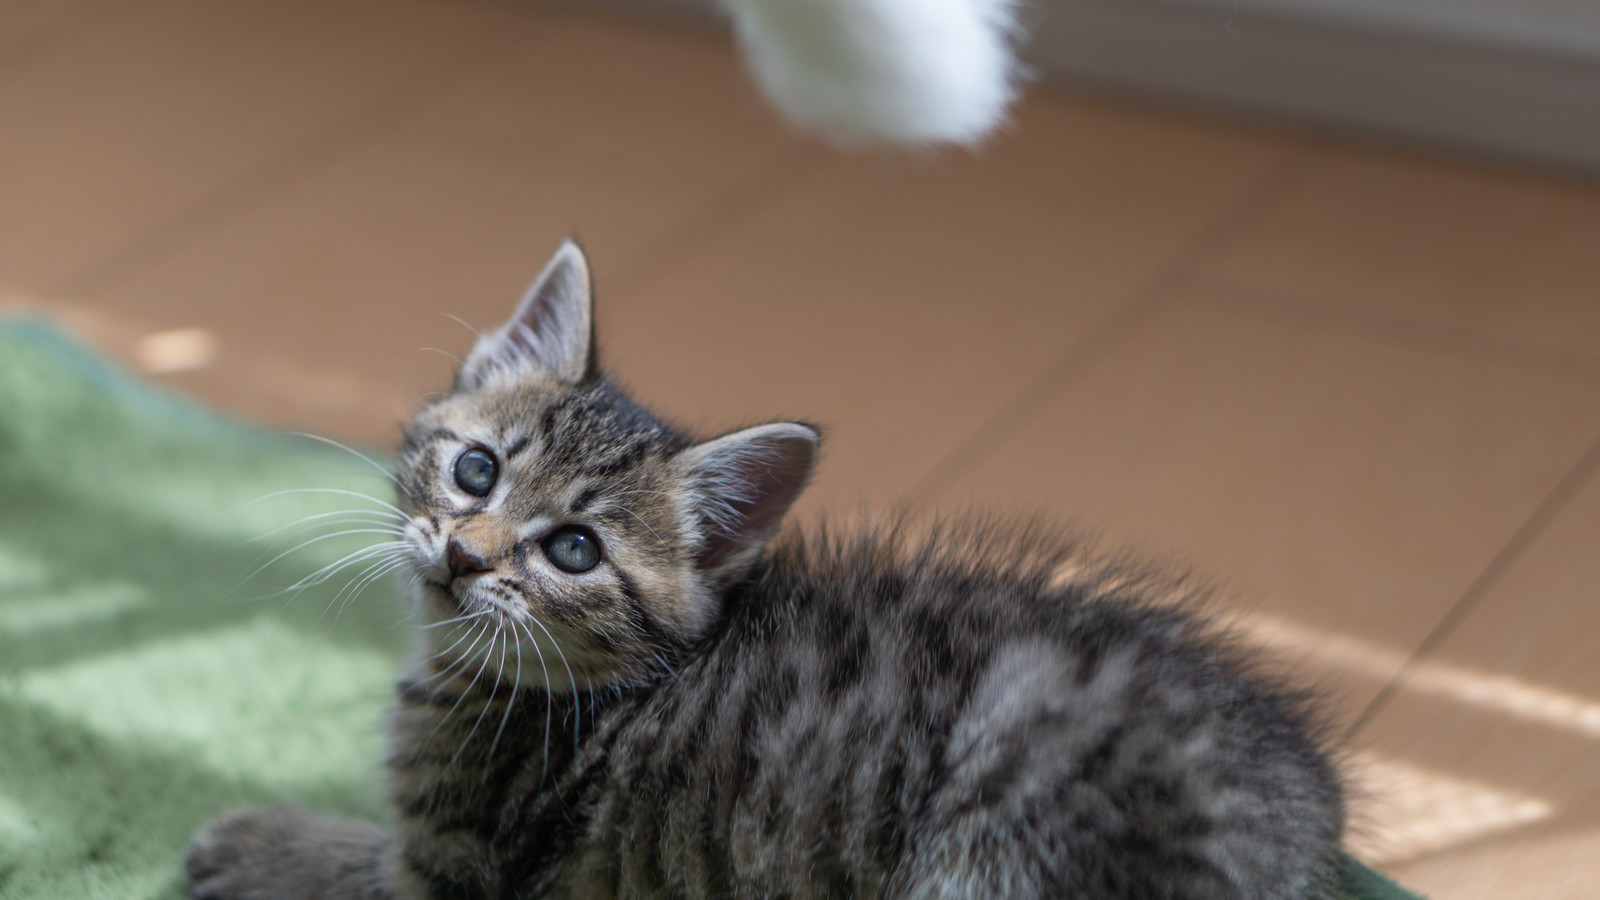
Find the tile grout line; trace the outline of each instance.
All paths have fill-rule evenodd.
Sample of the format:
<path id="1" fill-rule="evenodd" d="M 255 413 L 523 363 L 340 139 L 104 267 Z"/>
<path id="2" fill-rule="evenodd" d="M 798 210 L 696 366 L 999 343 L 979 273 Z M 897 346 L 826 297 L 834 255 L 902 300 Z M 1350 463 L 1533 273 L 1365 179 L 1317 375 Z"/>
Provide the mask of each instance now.
<path id="1" fill-rule="evenodd" d="M 1217 308 L 1237 311 L 1250 315 L 1367 336 L 1415 349 L 1429 349 L 1468 355 L 1480 360 L 1523 367 L 1544 369 L 1559 375 L 1600 382 L 1600 358 L 1579 351 L 1567 350 L 1469 328 L 1376 310 L 1349 307 L 1280 290 L 1255 287 L 1225 277 L 1205 276 L 1204 280 L 1229 293 L 1227 297 L 1202 296 L 1198 301 Z"/>
<path id="2" fill-rule="evenodd" d="M 923 504 L 998 447 L 1001 442 L 1024 426 L 1039 407 L 1170 303 L 1179 288 L 1195 280 L 1203 264 L 1231 241 L 1303 174 L 1309 160 L 1313 139 L 1303 137 L 1279 164 L 1246 189 L 1200 232 L 1091 326 L 1060 355 L 978 425 L 963 440 L 941 458 L 908 491 L 905 503 L 910 508 Z"/>
<path id="3" fill-rule="evenodd" d="M 1596 439 L 1463 591 L 1459 597 L 1410 653 L 1400 668 L 1384 685 L 1346 729 L 1340 742 L 1348 743 L 1384 708 L 1401 687 L 1409 674 L 1438 648 L 1542 535 L 1578 494 L 1600 471 L 1600 439 Z"/>
<path id="4" fill-rule="evenodd" d="M 228 181 L 203 197 L 165 217 L 95 260 L 50 285 L 45 292 L 51 297 L 71 297 L 102 289 L 168 255 L 229 216 L 254 207 L 380 135 L 389 126 L 404 118 L 419 87 L 450 83 L 494 62 L 496 54 L 482 54 L 479 40 L 473 40 L 435 66 L 407 74 L 369 96 L 336 121 Z"/>

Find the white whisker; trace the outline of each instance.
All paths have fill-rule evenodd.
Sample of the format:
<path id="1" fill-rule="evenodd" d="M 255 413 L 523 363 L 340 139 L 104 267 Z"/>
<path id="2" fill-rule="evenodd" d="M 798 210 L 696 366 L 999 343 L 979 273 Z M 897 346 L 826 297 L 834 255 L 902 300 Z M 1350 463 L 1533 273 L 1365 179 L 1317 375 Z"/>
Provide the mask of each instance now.
<path id="1" fill-rule="evenodd" d="M 254 568 L 244 577 L 243 582 L 248 582 L 278 562 L 295 553 L 324 541 L 342 537 L 365 534 L 374 534 L 395 537 L 393 532 L 379 529 L 365 528 L 357 528 L 322 534 L 299 543 L 287 550 L 281 552 L 265 563 Z M 399 541 L 391 540 L 370 545 L 357 552 L 362 552 L 375 547 L 399 545 Z"/>
<path id="2" fill-rule="evenodd" d="M 357 598 L 374 583 L 405 565 L 407 561 L 404 557 L 384 559 L 371 565 L 342 589 L 340 593 L 346 595 L 335 614 L 333 625 L 337 624 L 344 610 L 354 603 Z M 338 602 L 340 594 L 336 594 L 333 602 Z"/>
<path id="3" fill-rule="evenodd" d="M 481 338 L 482 334 L 479 330 L 465 320 L 450 313 L 436 310 L 437 314 L 453 321 L 461 325 L 473 333 L 474 337 Z"/>
<path id="4" fill-rule="evenodd" d="M 406 496 L 410 496 L 401 483 L 388 469 L 382 466 L 368 456 L 338 441 L 316 434 L 304 432 L 290 432 L 292 435 L 320 442 L 346 452 L 366 463 L 381 474 L 392 483 Z"/>
<path id="5" fill-rule="evenodd" d="M 302 517 L 240 542 L 239 546 L 250 543 L 259 543 L 280 533 L 321 520 L 338 517 L 340 521 L 355 524 L 377 526 L 387 526 L 393 524 L 393 533 L 398 536 L 401 532 L 399 527 L 401 523 L 393 514 L 370 510 L 335 510 Z"/>
<path id="6" fill-rule="evenodd" d="M 433 352 L 444 356 L 452 360 L 459 366 L 466 365 L 462 359 L 447 351 L 437 348 L 429 346 L 417 347 L 417 350 L 425 352 Z"/>
<path id="7" fill-rule="evenodd" d="M 520 681 L 522 661 L 520 649 L 521 642 L 519 638 L 514 644 L 516 667 L 515 674 L 511 686 L 511 692 L 506 702 L 506 707 L 499 726 L 489 748 L 484 769 L 483 781 L 487 781 L 494 755 L 512 712 L 517 696 L 521 689 Z M 511 621 L 513 639 L 517 636 L 516 620 Z"/>
<path id="8" fill-rule="evenodd" d="M 487 623 L 493 625 L 493 634 L 490 639 L 489 649 L 485 652 L 483 661 L 479 668 L 450 709 L 437 723 L 426 739 L 425 744 L 430 743 L 441 727 L 452 718 L 461 705 L 477 686 L 492 654 L 495 641 L 501 638 L 502 633 L 501 626 L 497 623 Z M 479 642 L 475 640 L 463 658 L 469 658 Z M 450 766 L 454 766 L 455 758 L 453 755 Z M 485 632 L 490 631 L 486 627 Z"/>
<path id="9" fill-rule="evenodd" d="M 483 612 L 464 614 L 464 615 L 428 624 L 420 624 L 410 623 L 410 627 L 420 631 L 426 631 L 441 627 L 458 624 L 482 617 L 485 613 Z"/>
<path id="10" fill-rule="evenodd" d="M 400 541 L 378 542 L 356 550 L 304 576 L 284 588 L 248 598 L 244 602 L 256 602 L 286 595 L 291 595 L 284 604 L 285 608 L 307 590 L 331 580 L 342 568 L 361 563 L 383 553 L 398 552 L 400 548 Z M 230 596 L 267 567 L 263 566 L 242 580 L 229 592 Z"/>
<path id="11" fill-rule="evenodd" d="M 479 627 L 487 624 L 480 622 L 468 631 L 447 648 L 441 651 L 431 654 L 426 658 L 429 660 L 434 660 L 448 655 L 457 647 L 468 638 L 479 631 Z M 487 610 L 472 614 L 466 618 L 470 620 L 475 619 L 482 619 L 488 615 Z M 437 673 L 429 678 L 437 677 Z"/>
<path id="12" fill-rule="evenodd" d="M 347 566 L 358 564 L 376 556 L 392 552 L 399 552 L 404 544 L 399 541 L 385 541 L 370 544 L 349 553 L 339 559 L 325 565 L 301 578 L 283 590 L 266 595 L 260 599 L 291 592 L 301 592 L 311 587 L 325 583 L 337 575 L 339 571 Z M 263 566 L 248 577 L 254 577 L 268 566 Z"/>
<path id="13" fill-rule="evenodd" d="M 579 706 L 576 702 L 576 694 L 578 687 L 567 659 L 560 645 L 546 627 L 534 616 L 527 619 L 538 627 L 546 636 L 556 651 L 569 679 L 569 685 L 574 697 L 574 749 L 576 753 L 578 739 L 581 729 L 581 720 L 578 716 Z M 546 673 L 546 687 L 547 693 L 554 693 L 549 690 L 549 677 Z M 545 734 L 549 733 L 548 720 Z"/>
<path id="14" fill-rule="evenodd" d="M 345 606 L 341 601 L 345 600 L 347 594 L 351 594 L 354 586 L 364 580 L 370 573 L 381 570 L 386 566 L 392 566 L 398 564 L 394 557 L 379 553 L 371 555 L 366 559 L 377 558 L 375 562 L 370 562 L 360 571 L 349 579 L 345 583 L 333 596 L 325 607 L 323 612 L 314 624 L 318 624 L 328 611 L 337 606 L 338 610 L 334 619 L 335 625 Z"/>
<path id="15" fill-rule="evenodd" d="M 502 683 L 506 648 L 515 636 L 514 628 L 511 636 L 505 636 L 503 626 L 496 635 L 502 637 L 499 656 L 492 681 L 490 694 L 467 734 L 461 741 L 447 768 L 453 768 L 460 755 L 465 751 L 485 717 L 492 707 Z M 483 764 L 486 778 L 489 764 L 492 760 L 492 749 L 491 756 L 485 759 Z"/>
<path id="16" fill-rule="evenodd" d="M 246 503 L 240 508 L 245 508 L 258 503 L 281 496 L 301 494 L 329 494 L 350 497 L 367 501 L 388 510 L 403 519 L 409 519 L 408 515 L 402 510 L 388 502 L 364 493 L 345 489 L 333 488 L 293 488 L 271 492 Z"/>
<path id="17" fill-rule="evenodd" d="M 437 679 L 448 674 L 450 670 L 460 664 L 465 660 L 469 660 L 471 652 L 486 633 L 491 623 L 484 621 L 480 621 L 454 642 L 449 648 L 429 655 L 428 660 L 435 660 L 451 655 L 453 650 L 469 638 L 473 641 L 463 653 L 455 655 L 449 664 L 438 672 L 424 680 L 424 683 Z M 483 618 L 486 614 L 480 614 L 475 618 Z"/>
<path id="18" fill-rule="evenodd" d="M 549 762 L 549 742 L 552 718 L 552 698 L 549 688 L 549 671 L 538 645 L 537 640 L 523 622 L 523 630 L 535 652 L 540 666 L 545 690 L 546 711 L 544 732 L 542 737 L 543 751 L 543 769 L 548 772 Z"/>

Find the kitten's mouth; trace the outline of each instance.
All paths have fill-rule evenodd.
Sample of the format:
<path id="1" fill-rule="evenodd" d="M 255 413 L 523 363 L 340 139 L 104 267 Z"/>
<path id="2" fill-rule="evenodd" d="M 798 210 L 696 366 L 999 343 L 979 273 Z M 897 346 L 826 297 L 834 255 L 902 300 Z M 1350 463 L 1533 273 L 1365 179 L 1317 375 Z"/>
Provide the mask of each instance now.
<path id="1" fill-rule="evenodd" d="M 449 586 L 440 582 L 429 580 L 425 582 L 436 602 L 447 612 L 454 614 L 465 614 L 469 612 L 469 606 L 453 592 Z"/>

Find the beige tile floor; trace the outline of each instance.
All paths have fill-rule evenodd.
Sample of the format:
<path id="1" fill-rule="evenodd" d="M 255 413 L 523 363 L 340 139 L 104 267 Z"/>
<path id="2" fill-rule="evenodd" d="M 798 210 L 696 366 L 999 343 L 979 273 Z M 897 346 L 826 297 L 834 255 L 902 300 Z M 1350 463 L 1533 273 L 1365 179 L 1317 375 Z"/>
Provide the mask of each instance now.
<path id="1" fill-rule="evenodd" d="M 1182 562 L 1223 582 L 1242 624 L 1330 691 L 1362 790 L 1353 847 L 1415 887 L 1443 897 L 1594 897 L 1600 876 L 1600 280 L 1600 184 L 1084 96 L 1036 91 L 983 153 L 838 154 L 790 134 L 768 113 L 718 35 L 607 15 L 457 0 L 17 0 L 0 10 L 0 308 L 41 311 L 148 376 L 247 418 L 382 446 L 421 393 L 442 387 L 471 333 L 441 313 L 492 326 L 563 234 L 584 238 L 598 269 L 603 350 L 627 384 L 673 417 L 709 428 L 783 415 L 822 421 L 830 434 L 823 472 L 802 515 L 866 504 L 1047 511 L 1100 531 L 1103 542 Z"/>

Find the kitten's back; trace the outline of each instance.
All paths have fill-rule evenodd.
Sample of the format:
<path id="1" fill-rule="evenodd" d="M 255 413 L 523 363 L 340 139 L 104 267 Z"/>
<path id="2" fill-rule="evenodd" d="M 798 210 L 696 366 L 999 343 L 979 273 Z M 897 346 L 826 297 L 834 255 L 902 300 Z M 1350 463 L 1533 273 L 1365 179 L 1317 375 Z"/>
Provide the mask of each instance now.
<path id="1" fill-rule="evenodd" d="M 603 768 L 598 792 L 570 839 L 609 851 L 593 857 L 579 852 L 561 878 L 571 887 L 596 880 L 619 896 L 660 895 L 661 885 L 687 896 L 1313 897 L 1329 882 L 1343 816 L 1336 777 L 1312 741 L 1301 702 L 1257 679 L 1197 616 L 1151 601 L 1171 601 L 1173 585 L 1126 568 L 1085 569 L 1074 545 L 1041 530 L 967 524 L 908 539 L 901 526 L 849 539 L 790 539 L 730 599 L 725 622 L 677 675 L 618 704 L 573 769 Z M 587 871 L 581 860 L 613 855 L 603 870 Z M 563 788 L 581 794 L 583 778 Z"/>

